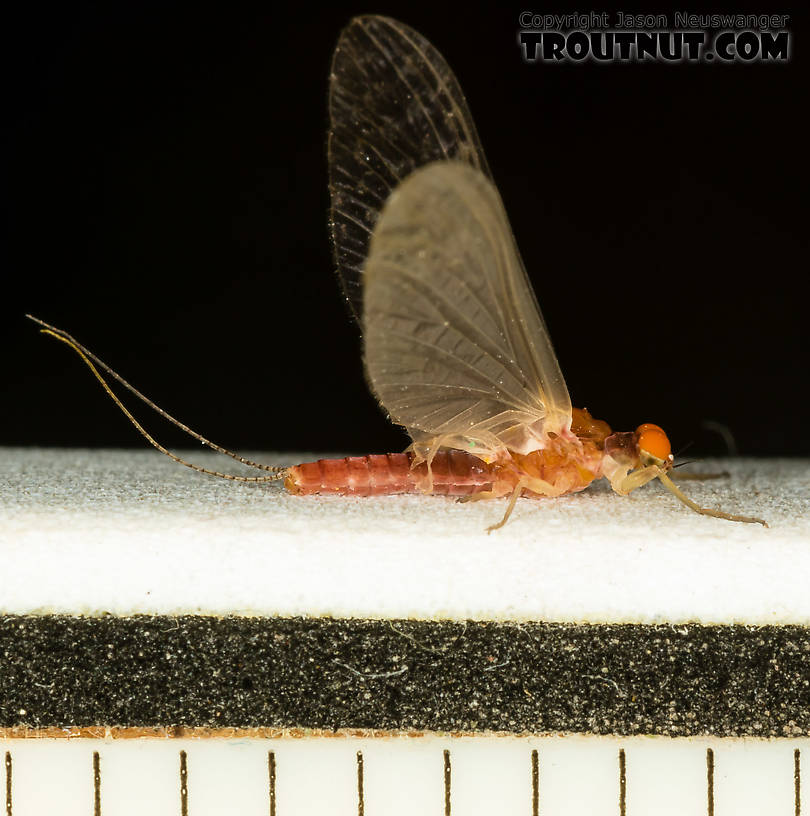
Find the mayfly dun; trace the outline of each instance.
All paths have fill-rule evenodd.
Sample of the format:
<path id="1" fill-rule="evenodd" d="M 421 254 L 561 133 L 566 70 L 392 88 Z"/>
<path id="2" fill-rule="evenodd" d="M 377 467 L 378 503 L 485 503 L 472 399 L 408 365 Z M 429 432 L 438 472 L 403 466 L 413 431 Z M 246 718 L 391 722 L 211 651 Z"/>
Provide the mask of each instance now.
<path id="1" fill-rule="evenodd" d="M 673 483 L 671 444 L 661 427 L 645 423 L 632 432 L 620 433 L 573 405 L 459 83 L 441 55 L 417 32 L 394 20 L 377 16 L 355 17 L 340 35 L 330 71 L 328 161 L 331 199 L 330 222 L 337 271 L 347 303 L 362 332 L 365 368 L 370 388 L 391 420 L 405 428 L 413 440 L 407 452 L 323 460 L 284 468 L 254 463 L 208 441 L 159 409 L 68 334 L 38 320 L 44 330 L 74 348 L 113 399 L 151 444 L 175 460 L 200 471 L 240 481 L 282 481 L 289 491 L 298 495 L 331 494 L 362 496 L 419 492 L 455 496 L 468 501 L 503 497 L 509 500 L 497 528 L 508 520 L 518 497 L 555 497 L 582 490 L 602 476 L 623 496 L 656 478 L 695 512 L 733 521 L 766 523 L 756 519 L 698 506 Z M 182 460 L 155 441 L 120 402 L 99 369 L 205 445 L 268 473 L 251 477 L 217 473 Z"/>

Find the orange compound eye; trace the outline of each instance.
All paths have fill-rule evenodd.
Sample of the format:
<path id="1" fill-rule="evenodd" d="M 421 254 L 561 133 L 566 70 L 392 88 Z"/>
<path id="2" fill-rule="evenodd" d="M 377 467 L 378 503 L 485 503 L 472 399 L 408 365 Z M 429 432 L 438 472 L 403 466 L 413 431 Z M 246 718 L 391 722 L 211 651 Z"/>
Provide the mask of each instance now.
<path id="1" fill-rule="evenodd" d="M 670 442 L 665 432 L 657 425 L 650 423 L 644 423 L 635 430 L 638 437 L 638 446 L 640 450 L 660 460 L 667 460 L 671 453 L 671 447 Z"/>

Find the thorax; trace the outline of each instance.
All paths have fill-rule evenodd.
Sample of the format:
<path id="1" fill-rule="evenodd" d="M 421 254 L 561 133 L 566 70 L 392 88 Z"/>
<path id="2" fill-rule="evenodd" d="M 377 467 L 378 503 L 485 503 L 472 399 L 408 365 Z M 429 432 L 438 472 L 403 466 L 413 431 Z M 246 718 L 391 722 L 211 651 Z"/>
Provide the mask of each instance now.
<path id="1" fill-rule="evenodd" d="M 603 453 L 600 445 L 592 440 L 582 440 L 578 439 L 571 441 L 560 439 L 546 448 L 525 454 L 509 453 L 492 465 L 493 472 L 502 489 L 508 486 L 514 487 L 520 478 L 526 476 L 543 481 L 553 486 L 557 495 L 583 490 L 595 479 L 600 477 Z M 526 490 L 527 494 L 535 495 L 532 491 Z"/>

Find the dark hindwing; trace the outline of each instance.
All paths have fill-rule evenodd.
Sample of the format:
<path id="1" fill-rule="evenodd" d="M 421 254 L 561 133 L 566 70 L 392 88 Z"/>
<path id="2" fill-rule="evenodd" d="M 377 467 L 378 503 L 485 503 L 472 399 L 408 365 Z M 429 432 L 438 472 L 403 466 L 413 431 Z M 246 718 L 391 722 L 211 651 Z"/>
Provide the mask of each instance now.
<path id="1" fill-rule="evenodd" d="M 393 189 L 417 168 L 436 160 L 453 159 L 470 165 L 490 177 L 488 166 L 472 119 L 458 81 L 440 53 L 418 32 L 392 19 L 378 16 L 355 17 L 341 34 L 334 53 L 330 75 L 328 157 L 331 204 L 330 223 L 337 271 L 347 301 L 358 323 L 362 316 L 362 276 L 373 229 L 381 210 Z"/>

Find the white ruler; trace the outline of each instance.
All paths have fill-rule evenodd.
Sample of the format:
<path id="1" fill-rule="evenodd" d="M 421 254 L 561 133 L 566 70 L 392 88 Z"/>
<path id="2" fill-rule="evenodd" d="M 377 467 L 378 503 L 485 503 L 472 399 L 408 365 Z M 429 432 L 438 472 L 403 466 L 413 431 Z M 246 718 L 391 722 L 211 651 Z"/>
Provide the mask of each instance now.
<path id="1" fill-rule="evenodd" d="M 6 816 L 102 816 L 200 816 L 228 814 L 243 816 L 428 816 L 479 816 L 754 816 L 800 816 L 802 812 L 802 756 L 810 756 L 810 739 L 694 739 L 558 736 L 532 738 L 423 736 L 390 738 L 311 737 L 272 739 L 24 739 L 3 741 Z"/>

